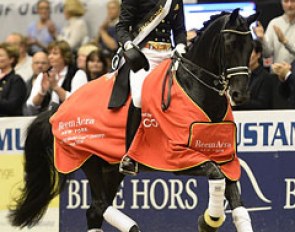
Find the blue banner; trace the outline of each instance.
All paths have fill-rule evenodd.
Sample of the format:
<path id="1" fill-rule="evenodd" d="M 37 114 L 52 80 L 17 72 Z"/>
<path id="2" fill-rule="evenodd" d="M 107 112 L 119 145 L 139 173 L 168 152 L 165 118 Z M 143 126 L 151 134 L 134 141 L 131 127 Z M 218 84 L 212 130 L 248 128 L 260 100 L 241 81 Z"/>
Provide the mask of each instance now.
<path id="1" fill-rule="evenodd" d="M 168 229 L 172 232 L 180 231 L 195 232 L 197 227 L 197 217 L 202 214 L 206 208 L 208 203 L 208 186 L 207 179 L 203 177 L 180 177 L 169 173 L 157 172 L 152 173 L 141 173 L 138 177 L 134 178 L 126 177 L 123 186 L 119 191 L 116 199 L 114 203 L 118 208 L 138 222 L 142 231 L 164 232 Z M 282 232 L 294 231 L 295 209 L 295 174 L 293 166 L 295 162 L 295 155 L 291 152 L 262 152 L 258 153 L 240 153 L 242 169 L 241 186 L 241 192 L 244 203 L 250 214 L 255 232 L 263 231 Z M 87 190 L 88 186 L 88 182 L 84 177 L 83 173 L 79 171 L 75 173 L 75 178 L 68 182 L 68 187 L 61 197 L 60 232 L 67 231 L 77 232 L 86 230 L 86 210 L 89 206 L 90 200 L 90 196 Z M 230 211 L 227 209 L 227 216 L 225 224 L 220 230 L 225 232 L 234 231 Z M 118 231 L 108 225 L 104 225 L 105 231 Z"/>

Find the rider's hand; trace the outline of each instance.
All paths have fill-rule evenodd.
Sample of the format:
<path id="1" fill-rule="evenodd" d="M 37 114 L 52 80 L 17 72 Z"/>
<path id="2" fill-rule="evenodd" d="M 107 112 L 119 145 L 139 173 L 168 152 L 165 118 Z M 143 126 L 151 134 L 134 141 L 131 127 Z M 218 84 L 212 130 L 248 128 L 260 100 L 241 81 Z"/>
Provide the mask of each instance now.
<path id="1" fill-rule="evenodd" d="M 126 51 L 133 48 L 135 45 L 131 42 L 133 41 L 127 41 L 124 45 L 124 50 Z"/>
<path id="2" fill-rule="evenodd" d="M 136 72 L 140 70 L 141 69 L 145 69 L 143 70 L 148 71 L 150 67 L 149 64 L 149 62 L 144 54 L 140 49 L 140 48 L 135 45 L 130 41 L 127 41 L 124 45 L 124 51 L 123 55 L 126 61 L 133 72 Z"/>
<path id="3" fill-rule="evenodd" d="M 176 54 L 174 53 L 179 53 L 177 54 L 181 56 L 186 53 L 186 46 L 182 43 L 179 44 L 177 44 L 177 45 L 173 51 L 172 52 L 172 57 Z"/>

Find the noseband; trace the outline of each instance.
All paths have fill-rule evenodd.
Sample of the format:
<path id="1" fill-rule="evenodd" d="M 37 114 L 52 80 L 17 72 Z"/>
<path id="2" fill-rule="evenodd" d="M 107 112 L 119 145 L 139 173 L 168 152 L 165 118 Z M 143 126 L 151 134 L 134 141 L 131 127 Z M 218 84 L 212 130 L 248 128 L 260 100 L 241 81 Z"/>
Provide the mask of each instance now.
<path id="1" fill-rule="evenodd" d="M 218 92 L 219 95 L 223 96 L 228 89 L 230 80 L 233 76 L 242 75 L 249 76 L 249 68 L 246 66 L 238 66 L 230 68 L 225 68 L 225 64 L 222 65 L 222 73 L 219 75 L 217 75 L 200 66 L 195 64 L 189 60 L 181 56 L 176 53 L 176 57 L 175 58 L 178 62 L 181 67 L 195 79 L 208 88 L 214 91 Z M 213 82 L 214 86 L 208 84 L 201 79 L 194 73 L 187 68 L 185 64 L 189 64 L 190 66 L 195 67 L 198 72 L 199 73 L 203 72 L 207 74 L 215 79 Z M 220 31 L 221 34 L 228 33 L 232 33 L 237 34 L 242 36 L 246 36 L 250 34 L 252 32 L 250 31 L 244 31 L 246 32 L 229 29 L 225 29 Z M 220 56 L 220 60 L 224 62 L 224 56 L 223 58 L 221 54 Z M 221 89 L 217 88 L 218 85 L 220 85 Z"/>

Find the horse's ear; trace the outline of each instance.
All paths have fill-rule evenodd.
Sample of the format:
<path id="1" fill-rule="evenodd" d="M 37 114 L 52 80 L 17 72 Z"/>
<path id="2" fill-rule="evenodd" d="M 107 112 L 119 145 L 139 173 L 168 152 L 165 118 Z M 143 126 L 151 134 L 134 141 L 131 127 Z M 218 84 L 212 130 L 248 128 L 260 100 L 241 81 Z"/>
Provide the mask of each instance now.
<path id="1" fill-rule="evenodd" d="M 260 12 L 256 12 L 256 13 L 251 15 L 247 18 L 247 22 L 249 26 L 258 19 L 258 18 L 260 14 Z"/>
<path id="2" fill-rule="evenodd" d="M 240 8 L 235 8 L 237 9 L 234 9 L 230 16 L 230 18 L 229 23 L 233 24 L 237 21 L 236 20 L 239 15 Z"/>

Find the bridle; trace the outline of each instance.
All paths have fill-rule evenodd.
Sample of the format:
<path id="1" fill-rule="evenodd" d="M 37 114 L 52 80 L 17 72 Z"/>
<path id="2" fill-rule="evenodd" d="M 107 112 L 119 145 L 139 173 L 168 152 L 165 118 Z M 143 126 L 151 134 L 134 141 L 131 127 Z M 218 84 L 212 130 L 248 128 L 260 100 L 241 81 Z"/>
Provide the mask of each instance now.
<path id="1" fill-rule="evenodd" d="M 248 67 L 246 66 L 238 66 L 229 68 L 225 68 L 227 64 L 223 63 L 225 60 L 223 56 L 224 52 L 220 52 L 220 60 L 222 63 L 221 67 L 222 71 L 220 75 L 217 75 L 211 72 L 204 68 L 203 68 L 187 59 L 176 53 L 175 58 L 175 62 L 179 62 L 177 63 L 188 73 L 195 79 L 208 88 L 216 92 L 221 96 L 225 94 L 229 87 L 229 83 L 230 79 L 234 76 L 240 75 L 244 75 L 248 77 L 250 73 Z M 247 35 L 251 34 L 251 31 L 241 31 L 230 29 L 224 29 L 220 31 L 221 36 L 225 33 L 232 33 L 243 36 L 247 36 Z M 199 78 L 198 74 L 200 74 L 203 72 L 215 79 L 213 82 L 213 85 L 211 85 Z M 197 74 L 192 72 L 185 64 L 187 64 L 197 70 Z M 221 85 L 221 88 L 216 87 Z M 222 36 L 219 37 L 223 38 Z"/>
<path id="2" fill-rule="evenodd" d="M 162 87 L 162 110 L 164 111 L 168 109 L 170 104 L 171 99 L 172 73 L 171 69 L 175 70 L 178 68 L 174 68 L 180 66 L 191 76 L 206 87 L 216 92 L 221 96 L 225 95 L 225 94 L 229 87 L 229 83 L 231 78 L 238 75 L 243 75 L 249 77 L 250 74 L 248 66 L 238 66 L 225 69 L 226 65 L 223 58 L 224 50 L 220 54 L 220 61 L 222 62 L 221 69 L 222 70 L 220 75 L 217 75 L 206 69 L 194 63 L 188 59 L 179 54 L 180 53 L 175 52 L 173 58 L 172 56 L 173 61 L 171 65 L 166 74 Z M 249 31 L 241 31 L 230 29 L 224 29 L 220 31 L 220 39 L 224 39 L 222 35 L 225 33 L 233 33 L 242 36 L 246 36 L 252 33 Z M 201 73 L 205 73 L 210 76 L 214 79 L 213 84 L 214 85 L 210 85 L 198 77 Z M 165 101 L 166 84 L 168 80 L 168 87 L 166 99 Z M 187 65 L 191 66 L 197 73 L 192 72 L 187 66 Z"/>

